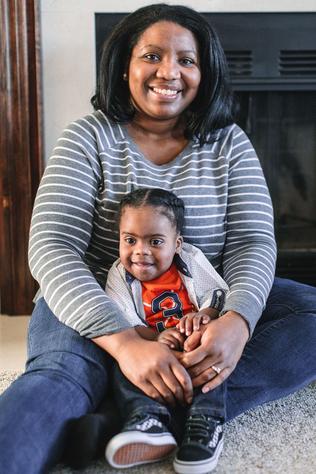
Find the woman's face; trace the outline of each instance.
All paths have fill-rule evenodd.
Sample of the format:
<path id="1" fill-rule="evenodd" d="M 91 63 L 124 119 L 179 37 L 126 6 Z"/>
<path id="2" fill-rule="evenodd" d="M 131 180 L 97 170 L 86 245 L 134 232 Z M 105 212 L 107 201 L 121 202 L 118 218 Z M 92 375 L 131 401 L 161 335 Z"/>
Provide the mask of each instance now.
<path id="1" fill-rule="evenodd" d="M 198 45 L 196 40 L 191 31 L 175 23 L 167 21 L 160 21 L 147 28 L 140 37 L 132 52 L 128 70 L 128 78 L 131 97 L 138 114 L 160 120 L 164 120 L 178 117 L 192 102 L 197 94 L 201 78 Z"/>

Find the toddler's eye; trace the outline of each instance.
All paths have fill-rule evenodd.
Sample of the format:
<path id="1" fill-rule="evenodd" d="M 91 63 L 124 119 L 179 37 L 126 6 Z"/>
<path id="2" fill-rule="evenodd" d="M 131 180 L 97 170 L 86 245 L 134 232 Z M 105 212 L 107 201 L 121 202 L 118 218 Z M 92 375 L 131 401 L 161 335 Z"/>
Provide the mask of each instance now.
<path id="1" fill-rule="evenodd" d="M 130 245 L 134 245 L 136 241 L 134 238 L 130 237 L 127 237 L 124 239 L 127 244 Z"/>
<path id="2" fill-rule="evenodd" d="M 151 241 L 151 245 L 153 246 L 157 246 L 162 245 L 164 241 L 161 239 L 159 239 L 155 238 L 157 239 L 152 239 Z"/>

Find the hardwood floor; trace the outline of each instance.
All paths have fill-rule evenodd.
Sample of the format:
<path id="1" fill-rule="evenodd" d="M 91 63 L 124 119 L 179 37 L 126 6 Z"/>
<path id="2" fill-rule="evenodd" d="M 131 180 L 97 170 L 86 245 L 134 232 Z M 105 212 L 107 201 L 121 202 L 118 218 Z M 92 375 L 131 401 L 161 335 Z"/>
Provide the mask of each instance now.
<path id="1" fill-rule="evenodd" d="M 27 329 L 29 321 L 29 316 L 12 316 L 0 315 L 0 371 L 23 371 L 26 358 L 26 341 Z"/>

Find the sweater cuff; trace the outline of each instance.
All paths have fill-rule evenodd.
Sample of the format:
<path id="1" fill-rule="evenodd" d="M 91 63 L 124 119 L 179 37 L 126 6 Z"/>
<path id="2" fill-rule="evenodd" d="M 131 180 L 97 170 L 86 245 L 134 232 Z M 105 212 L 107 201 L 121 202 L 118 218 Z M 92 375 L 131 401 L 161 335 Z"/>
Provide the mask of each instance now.
<path id="1" fill-rule="evenodd" d="M 243 292 L 235 292 L 231 295 L 228 294 L 225 304 L 220 314 L 221 317 L 224 314 L 229 311 L 234 311 L 240 314 L 248 324 L 250 334 L 249 339 L 250 339 L 257 323 L 262 314 L 263 308 L 258 302 L 251 294 Z"/>

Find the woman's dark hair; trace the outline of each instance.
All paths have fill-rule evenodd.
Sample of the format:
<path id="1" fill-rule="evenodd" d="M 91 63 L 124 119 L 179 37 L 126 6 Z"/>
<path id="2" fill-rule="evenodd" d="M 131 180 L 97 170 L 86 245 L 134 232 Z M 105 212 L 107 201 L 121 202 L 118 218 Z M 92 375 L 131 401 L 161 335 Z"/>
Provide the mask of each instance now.
<path id="1" fill-rule="evenodd" d="M 115 122 L 131 122 L 136 111 L 130 100 L 130 94 L 127 80 L 123 80 L 123 74 L 127 71 L 132 51 L 142 33 L 151 25 L 160 21 L 168 21 L 176 23 L 192 32 L 198 42 L 199 50 L 201 74 L 201 81 L 197 96 L 186 111 L 186 123 L 185 136 L 189 139 L 197 136 L 201 147 L 204 143 L 213 141 L 217 135 L 216 130 L 225 127 L 233 122 L 233 98 L 228 79 L 228 70 L 225 56 L 217 35 L 204 17 L 193 9 L 179 5 L 169 5 L 161 3 L 143 7 L 124 17 L 114 29 L 104 45 L 100 65 L 96 94 L 92 97 L 91 102 L 95 109 L 100 109 Z"/>
<path id="2" fill-rule="evenodd" d="M 168 218 L 178 233 L 181 233 L 184 223 L 184 215 L 185 209 L 183 200 L 177 197 L 174 193 L 158 188 L 148 189 L 150 188 L 141 188 L 133 191 L 124 196 L 120 201 L 118 215 L 118 221 L 119 223 L 125 207 L 139 208 L 143 206 L 150 206 L 160 208 L 160 212 Z"/>

